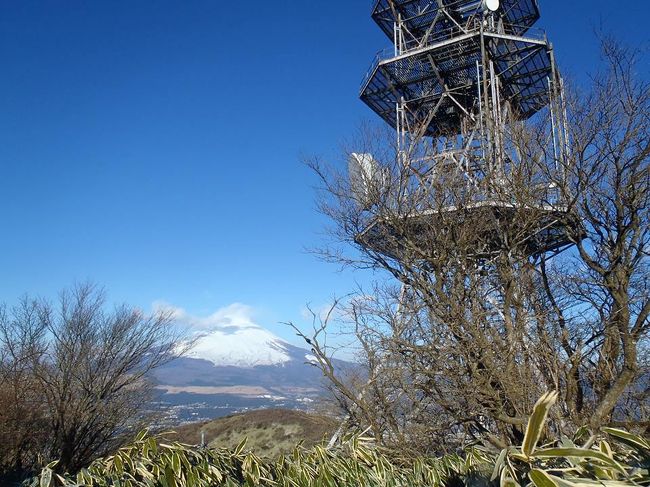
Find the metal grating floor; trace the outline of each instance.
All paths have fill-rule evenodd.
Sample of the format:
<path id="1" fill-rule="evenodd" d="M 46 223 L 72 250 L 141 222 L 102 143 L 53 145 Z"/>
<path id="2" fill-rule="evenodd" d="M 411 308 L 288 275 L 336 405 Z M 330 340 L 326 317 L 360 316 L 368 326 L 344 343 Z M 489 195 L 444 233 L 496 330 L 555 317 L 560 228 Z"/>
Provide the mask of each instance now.
<path id="1" fill-rule="evenodd" d="M 406 102 L 412 123 L 416 123 L 413 113 L 430 114 L 432 109 L 437 109 L 426 135 L 435 135 L 443 131 L 448 132 L 458 128 L 463 112 L 459 105 L 471 113 L 478 100 L 477 73 L 476 63 L 481 59 L 480 33 L 476 32 L 377 63 L 362 90 L 361 99 L 390 125 L 396 127 L 395 107 L 402 97 Z M 491 33 L 485 33 L 486 47 L 499 73 L 502 95 L 518 118 L 527 119 L 549 103 L 547 79 L 553 75 L 548 42 L 528 38 Z M 452 95 L 455 102 L 447 95 Z"/>

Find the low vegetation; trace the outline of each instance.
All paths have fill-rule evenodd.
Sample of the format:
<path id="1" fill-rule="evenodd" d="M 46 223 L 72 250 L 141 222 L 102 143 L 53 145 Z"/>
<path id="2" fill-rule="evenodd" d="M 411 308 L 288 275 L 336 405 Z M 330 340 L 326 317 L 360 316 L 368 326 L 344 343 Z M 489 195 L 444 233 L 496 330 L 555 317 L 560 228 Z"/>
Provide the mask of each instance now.
<path id="1" fill-rule="evenodd" d="M 337 421 L 329 417 L 300 411 L 281 409 L 269 409 L 236 414 L 208 422 L 185 425 L 180 427 L 172 434 L 166 435 L 167 439 L 187 444 L 198 444 L 202 439 L 209 447 L 235 449 L 246 438 L 247 448 L 262 457 L 275 458 L 282 454 L 289 454 L 300 442 L 304 448 L 310 448 L 331 437 L 339 425 Z"/>
<path id="2" fill-rule="evenodd" d="M 589 435 L 586 429 L 579 431 L 573 440 L 563 438 L 538 447 L 540 441 L 547 433 L 546 418 L 557 397 L 556 392 L 545 395 L 538 401 L 530 418 L 521 446 L 506 448 L 500 452 L 478 447 L 467 448 L 462 455 L 453 454 L 438 458 L 401 458 L 375 445 L 373 441 L 362 436 L 349 437 L 330 450 L 320 446 L 309 449 L 298 447 L 273 461 L 265 461 L 247 449 L 244 440 L 233 450 L 190 447 L 179 443 L 169 444 L 144 432 L 139 435 L 132 445 L 121 449 L 115 454 L 95 462 L 75 475 L 60 475 L 54 472 L 56 465 L 50 465 L 30 483 L 32 487 L 113 486 L 135 487 L 144 486 L 180 487 L 225 486 L 303 486 L 307 487 L 362 486 L 457 486 L 464 485 L 514 487 L 526 485 L 533 487 L 573 487 L 595 485 L 618 487 L 626 485 L 650 485 L 650 441 L 619 429 L 605 428 L 596 435 Z"/>

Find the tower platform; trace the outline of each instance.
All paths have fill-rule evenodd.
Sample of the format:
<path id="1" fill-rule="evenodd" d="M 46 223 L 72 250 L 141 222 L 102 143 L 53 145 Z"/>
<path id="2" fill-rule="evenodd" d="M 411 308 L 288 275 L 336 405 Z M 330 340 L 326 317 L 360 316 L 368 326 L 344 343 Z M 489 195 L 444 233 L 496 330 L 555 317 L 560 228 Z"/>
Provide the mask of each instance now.
<path id="1" fill-rule="evenodd" d="M 426 114 L 431 120 L 425 135 L 435 136 L 443 132 L 460 132 L 460 120 L 476 112 L 480 90 L 476 63 L 482 63 L 483 55 L 487 54 L 494 64 L 499 80 L 502 99 L 508 102 L 515 118 L 526 119 L 550 103 L 548 79 L 554 76 L 549 44 L 543 35 L 525 37 L 497 32 L 482 32 L 478 28 L 464 34 L 426 46 L 420 49 L 384 59 L 377 59 L 366 78 L 361 90 L 361 99 L 390 125 L 397 129 L 396 105 L 401 102 L 405 104 L 407 122 L 415 125 L 419 122 L 418 115 Z"/>
<path id="2" fill-rule="evenodd" d="M 561 252 L 575 244 L 568 236 L 567 228 L 571 227 L 580 228 L 580 224 L 563 208 L 552 205 L 522 206 L 496 201 L 483 201 L 460 208 L 451 207 L 438 210 L 433 209 L 405 215 L 395 215 L 374 219 L 355 239 L 358 244 L 399 261 L 409 260 L 416 261 L 436 257 L 435 245 L 439 240 L 441 227 L 449 232 L 449 242 L 462 240 L 464 248 L 473 250 L 463 257 L 473 261 L 489 261 L 505 251 L 510 252 L 522 259 Z M 472 229 L 471 235 L 456 235 L 460 229 Z"/>
<path id="3" fill-rule="evenodd" d="M 452 37 L 462 29 L 472 27 L 480 17 L 482 7 L 481 1 L 473 0 L 377 0 L 372 11 L 372 18 L 392 41 L 395 35 L 394 24 L 400 21 L 409 33 L 410 39 L 416 39 L 420 42 L 429 43 L 433 40 L 440 41 L 442 36 Z M 499 18 L 504 27 L 504 32 L 509 34 L 522 35 L 540 18 L 540 11 L 536 0 L 502 0 L 502 7 Z"/>

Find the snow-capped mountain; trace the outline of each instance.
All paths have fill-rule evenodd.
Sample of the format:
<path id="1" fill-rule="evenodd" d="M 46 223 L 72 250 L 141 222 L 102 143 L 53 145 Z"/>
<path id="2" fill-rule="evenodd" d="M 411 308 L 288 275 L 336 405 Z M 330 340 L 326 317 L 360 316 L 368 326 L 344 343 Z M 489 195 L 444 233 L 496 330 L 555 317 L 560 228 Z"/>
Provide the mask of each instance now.
<path id="1" fill-rule="evenodd" d="M 251 368 L 259 366 L 270 366 L 284 364 L 292 360 L 289 350 L 291 346 L 267 330 L 253 323 L 245 323 L 216 329 L 212 331 L 200 333 L 195 339 L 196 340 L 191 349 L 185 356 L 189 358 L 204 360 L 211 362 L 214 366 Z"/>
<path id="2" fill-rule="evenodd" d="M 192 348 L 173 361 L 154 370 L 151 378 L 156 382 L 159 393 L 152 405 L 152 409 L 169 417 L 170 427 L 181 421 L 208 419 L 243 410 L 270 407 L 307 408 L 316 400 L 325 393 L 324 382 L 321 371 L 313 365 L 315 358 L 310 350 L 290 344 L 256 323 L 251 309 L 243 305 L 233 305 L 204 318 L 191 316 L 182 309 L 172 308 L 173 315 L 180 326 L 184 325 L 197 330 L 191 340 Z M 342 368 L 352 365 L 346 362 L 336 361 Z M 179 349 L 185 349 L 184 344 L 179 344 Z"/>
<path id="3" fill-rule="evenodd" d="M 316 359 L 310 351 L 287 343 L 268 330 L 254 323 L 238 324 L 198 333 L 192 340 L 190 349 L 178 358 L 154 372 L 154 377 L 160 384 L 183 388 L 260 387 L 270 390 L 304 389 L 313 392 L 321 388 L 321 371 L 313 366 Z M 184 343 L 180 348 L 186 348 Z"/>

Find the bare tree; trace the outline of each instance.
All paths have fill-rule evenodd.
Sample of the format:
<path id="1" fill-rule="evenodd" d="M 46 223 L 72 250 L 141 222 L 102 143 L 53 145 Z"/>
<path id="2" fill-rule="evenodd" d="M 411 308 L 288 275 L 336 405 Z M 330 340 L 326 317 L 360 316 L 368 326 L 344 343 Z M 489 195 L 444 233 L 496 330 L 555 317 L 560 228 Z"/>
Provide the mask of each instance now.
<path id="1" fill-rule="evenodd" d="M 505 170 L 488 168 L 478 181 L 468 184 L 466 172 L 437 155 L 446 135 L 440 132 L 437 145 L 419 137 L 405 150 L 398 150 L 391 132 L 366 131 L 345 157 L 373 155 L 379 167 L 370 174 L 363 174 L 364 191 L 358 191 L 359 178 L 351 180 L 315 160 L 310 163 L 323 182 L 321 210 L 332 219 L 335 245 L 320 251 L 324 258 L 347 265 L 387 271 L 393 279 L 350 303 L 346 315 L 361 345 L 370 379 L 359 388 L 336 379 L 325 349 L 314 345 L 324 370 L 347 405 L 347 411 L 358 425 L 372 428 L 378 438 L 402 448 L 444 449 L 452 439 L 484 438 L 499 446 L 523 438 L 526 414 L 545 390 L 560 390 L 562 399 L 551 426 L 567 433 L 577 426 L 615 424 L 648 429 L 648 350 L 650 298 L 648 287 L 648 218 L 650 139 L 650 85 L 634 77 L 634 55 L 608 40 L 604 44 L 607 71 L 595 78 L 591 91 L 583 95 L 574 93 L 565 104 L 568 120 L 561 161 L 549 145 L 551 127 L 542 116 L 534 124 L 518 122 L 514 116 L 503 135 L 512 164 Z M 549 245 L 539 252 L 540 234 Z"/>
<path id="2" fill-rule="evenodd" d="M 13 473 L 16 479 L 20 478 L 23 472 L 29 472 L 32 466 L 40 464 L 39 457 L 48 435 L 48 429 L 46 421 L 46 406 L 43 400 L 43 390 L 35 375 L 35 370 L 45 352 L 45 329 L 32 302 L 25 298 L 9 314 L 5 308 L 0 309 L 0 476 L 5 473 Z"/>
<path id="3" fill-rule="evenodd" d="M 104 292 L 93 285 L 84 284 L 62 293 L 57 307 L 42 300 L 25 300 L 9 317 L 4 314 L 1 324 L 4 357 L 3 364 L 9 371 L 2 384 L 15 394 L 19 392 L 26 394 L 26 398 L 17 402 L 18 407 L 31 409 L 39 416 L 28 433 L 39 439 L 38 452 L 44 461 L 59 460 L 57 467 L 60 471 L 75 471 L 119 445 L 142 424 L 144 405 L 153 389 L 146 377 L 150 371 L 174 358 L 180 335 L 172 325 L 171 316 L 167 314 L 148 315 L 123 305 L 107 311 Z M 15 423 L 8 422 L 7 427 L 14 428 Z M 20 388 L 15 385 L 16 381 L 22 382 Z"/>
<path id="4" fill-rule="evenodd" d="M 648 417 L 648 370 L 640 365 L 648 359 L 638 354 L 647 352 L 647 341 L 650 328 L 650 294 L 648 286 L 648 254 L 650 247 L 649 209 L 650 199 L 650 83 L 636 77 L 637 54 L 607 39 L 603 44 L 603 51 L 609 69 L 595 78 L 593 91 L 577 100 L 572 111 L 572 134 L 573 147 L 569 173 L 570 184 L 562 186 L 575 195 L 575 210 L 583 223 L 587 238 L 579 239 L 573 235 L 579 254 L 580 269 L 563 282 L 565 310 L 557 309 L 557 319 L 566 323 L 569 315 L 579 314 L 591 318 L 582 322 L 581 340 L 568 348 L 571 361 L 587 364 L 581 378 L 576 368 L 576 382 L 584 384 L 576 399 L 584 405 L 584 396 L 590 396 L 590 423 L 593 428 L 612 421 L 628 422 Z M 627 392 L 638 397 L 638 403 L 625 405 L 620 401 Z M 644 376 L 645 390 L 638 379 Z"/>

